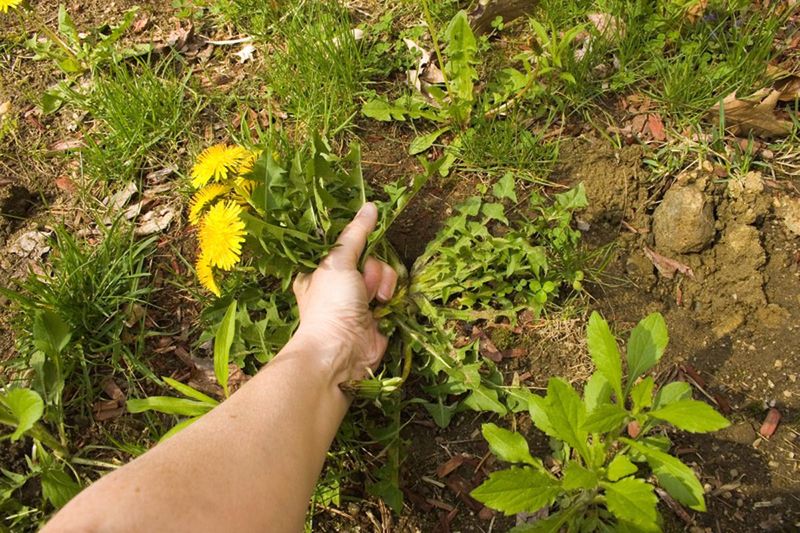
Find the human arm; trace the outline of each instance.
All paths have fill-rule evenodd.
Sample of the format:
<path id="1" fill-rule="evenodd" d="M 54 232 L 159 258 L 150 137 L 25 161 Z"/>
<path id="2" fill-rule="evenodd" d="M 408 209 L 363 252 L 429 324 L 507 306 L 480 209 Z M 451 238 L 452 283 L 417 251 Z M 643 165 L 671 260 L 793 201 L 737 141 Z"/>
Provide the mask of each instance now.
<path id="1" fill-rule="evenodd" d="M 294 288 L 300 311 L 300 326 L 291 340 L 269 364 L 224 402 L 195 423 L 118 470 L 102 478 L 70 501 L 42 531 L 295 531 L 301 530 L 308 504 L 327 451 L 351 402 L 338 385 L 362 377 L 366 369 L 377 367 L 387 344 L 370 312 L 368 303 L 374 298 L 390 299 L 398 277 L 386 264 L 368 258 L 362 273 L 357 270 L 358 259 L 377 220 L 377 209 L 366 203 L 352 223 L 342 232 L 339 243 L 313 274 L 297 276 Z"/>

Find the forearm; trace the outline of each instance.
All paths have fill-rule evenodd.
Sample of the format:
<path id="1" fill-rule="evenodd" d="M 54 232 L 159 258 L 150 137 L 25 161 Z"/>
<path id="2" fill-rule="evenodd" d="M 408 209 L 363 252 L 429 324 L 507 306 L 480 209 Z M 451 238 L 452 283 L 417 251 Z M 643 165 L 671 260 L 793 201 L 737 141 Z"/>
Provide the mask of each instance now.
<path id="1" fill-rule="evenodd" d="M 195 531 L 244 530 L 295 531 L 301 530 L 308 502 L 329 446 L 350 403 L 338 387 L 340 377 L 334 365 L 337 347 L 322 347 L 298 336 L 264 369 L 227 400 L 197 422 L 121 469 L 103 478 L 75 498 L 48 526 L 54 531 L 96 529 L 106 531 L 188 530 Z"/>

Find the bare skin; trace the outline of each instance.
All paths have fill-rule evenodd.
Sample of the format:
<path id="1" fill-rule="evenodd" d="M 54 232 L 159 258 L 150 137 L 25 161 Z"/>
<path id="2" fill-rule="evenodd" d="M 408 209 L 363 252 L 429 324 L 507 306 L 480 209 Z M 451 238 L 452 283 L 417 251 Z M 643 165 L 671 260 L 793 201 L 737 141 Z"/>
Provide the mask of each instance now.
<path id="1" fill-rule="evenodd" d="M 302 530 L 309 501 L 329 447 L 351 402 L 339 387 L 340 383 L 363 377 L 367 368 L 377 367 L 387 346 L 387 339 L 380 334 L 368 306 L 373 299 L 390 300 L 398 278 L 391 267 L 370 257 L 365 264 L 363 273 L 357 270 L 358 259 L 377 220 L 376 206 L 366 203 L 351 224 L 344 230 L 336 247 L 313 274 L 297 276 L 294 287 L 300 311 L 300 326 L 292 339 L 270 363 L 231 397 L 194 424 L 118 470 L 98 480 L 72 500 L 44 527 L 43 532 L 253 531 L 295 532 Z"/>

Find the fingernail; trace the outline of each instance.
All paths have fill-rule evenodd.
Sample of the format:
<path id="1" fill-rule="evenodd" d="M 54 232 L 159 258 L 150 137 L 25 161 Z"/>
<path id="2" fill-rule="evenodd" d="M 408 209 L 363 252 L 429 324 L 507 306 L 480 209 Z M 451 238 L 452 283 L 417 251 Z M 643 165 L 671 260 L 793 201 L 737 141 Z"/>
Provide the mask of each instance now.
<path id="1" fill-rule="evenodd" d="M 369 210 L 371 210 L 373 205 L 375 205 L 370 202 L 368 202 L 362 205 L 362 206 L 359 210 L 356 215 L 356 217 L 359 217 L 366 216 Z"/>

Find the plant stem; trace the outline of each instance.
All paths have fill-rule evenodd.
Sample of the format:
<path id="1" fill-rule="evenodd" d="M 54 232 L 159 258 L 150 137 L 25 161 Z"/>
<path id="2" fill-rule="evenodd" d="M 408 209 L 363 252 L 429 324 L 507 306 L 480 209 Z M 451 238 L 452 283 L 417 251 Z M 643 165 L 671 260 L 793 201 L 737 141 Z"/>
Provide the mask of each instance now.
<path id="1" fill-rule="evenodd" d="M 437 35 L 430 12 L 429 5 L 429 0 L 423 0 L 422 5 L 425 18 L 427 24 L 431 35 L 434 50 L 440 68 L 446 89 L 448 95 L 452 101 L 453 99 L 444 63 L 439 44 Z"/>

